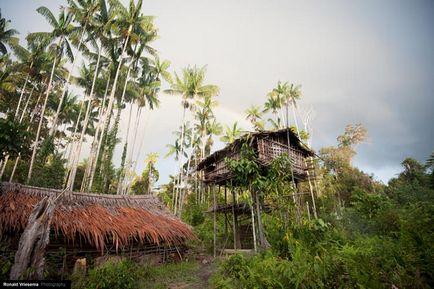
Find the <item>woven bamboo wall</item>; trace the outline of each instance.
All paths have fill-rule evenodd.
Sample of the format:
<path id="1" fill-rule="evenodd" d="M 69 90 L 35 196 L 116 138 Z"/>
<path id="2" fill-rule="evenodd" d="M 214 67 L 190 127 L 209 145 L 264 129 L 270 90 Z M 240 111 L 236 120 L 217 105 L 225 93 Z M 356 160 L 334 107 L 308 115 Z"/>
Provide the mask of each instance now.
<path id="1" fill-rule="evenodd" d="M 253 144 L 259 163 L 266 167 L 272 162 L 272 160 L 283 154 L 288 152 L 287 138 L 283 136 L 270 136 L 266 137 L 258 138 Z M 240 146 L 236 146 L 231 153 L 217 159 L 214 166 L 206 167 L 204 177 L 204 182 L 218 184 L 223 183 L 232 177 L 231 173 L 225 162 L 225 158 L 240 159 Z M 306 153 L 290 145 L 290 156 L 294 163 L 293 166 L 295 177 L 299 179 L 303 179 L 307 177 L 306 170 L 305 157 L 307 157 Z"/>
<path id="2" fill-rule="evenodd" d="M 258 159 L 260 163 L 266 166 L 270 164 L 272 160 L 283 154 L 288 153 L 288 148 L 287 144 L 283 141 L 278 139 L 264 139 L 258 139 Z M 306 168 L 304 156 L 303 152 L 293 147 L 290 147 L 289 154 L 294 163 L 293 162 L 293 167 L 294 173 L 300 176 L 304 176 Z"/>

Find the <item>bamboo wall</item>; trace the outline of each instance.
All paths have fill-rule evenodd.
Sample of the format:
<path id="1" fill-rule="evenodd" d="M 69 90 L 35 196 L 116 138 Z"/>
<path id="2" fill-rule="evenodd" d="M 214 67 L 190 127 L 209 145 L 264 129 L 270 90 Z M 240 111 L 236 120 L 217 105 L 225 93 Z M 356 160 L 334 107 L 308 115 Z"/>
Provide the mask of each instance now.
<path id="1" fill-rule="evenodd" d="M 258 161 L 262 166 L 267 167 L 274 159 L 283 154 L 288 152 L 287 138 L 277 134 L 276 136 L 258 137 L 256 141 L 252 143 L 254 149 L 256 153 Z M 206 183 L 223 184 L 232 177 L 231 173 L 225 162 L 225 158 L 240 159 L 240 146 L 236 146 L 228 153 L 219 157 L 220 158 L 215 161 L 214 166 L 206 167 L 204 175 L 204 182 Z M 289 154 L 293 162 L 293 170 L 295 178 L 303 180 L 307 178 L 305 158 L 307 157 L 306 153 L 294 146 L 290 145 Z"/>

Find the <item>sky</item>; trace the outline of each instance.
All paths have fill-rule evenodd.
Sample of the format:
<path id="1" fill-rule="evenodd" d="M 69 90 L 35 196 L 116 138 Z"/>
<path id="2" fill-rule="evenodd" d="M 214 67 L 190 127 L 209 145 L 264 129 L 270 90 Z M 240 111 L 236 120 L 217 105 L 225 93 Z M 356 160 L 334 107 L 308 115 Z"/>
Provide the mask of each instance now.
<path id="1" fill-rule="evenodd" d="M 400 163 L 407 157 L 412 157 L 424 163 L 434 148 L 434 1 L 428 0 L 403 1 L 399 0 L 329 1 L 250 0 L 229 1 L 189 0 L 144 0 L 143 14 L 155 16 L 155 23 L 159 30 L 159 39 L 151 45 L 158 50 L 160 58 L 172 61 L 170 71 L 178 72 L 185 66 L 207 66 L 206 83 L 219 85 L 220 91 L 216 113 L 218 121 L 230 125 L 236 121 L 245 130 L 253 129 L 246 120 L 244 111 L 251 105 L 263 105 L 267 95 L 279 80 L 301 85 L 303 95 L 298 105 L 302 112 L 311 111 L 312 146 L 316 150 L 322 147 L 337 145 L 336 137 L 343 132 L 346 125 L 360 123 L 368 129 L 369 138 L 367 143 L 359 145 L 353 164 L 385 183 L 401 171 Z M 138 173 L 143 169 L 145 154 L 158 152 L 160 157 L 157 167 L 160 171 L 161 183 L 167 182 L 169 174 L 173 174 L 177 165 L 173 158 L 163 158 L 167 151 L 166 144 L 175 142 L 173 132 L 181 125 L 182 111 L 179 98 L 160 94 L 161 105 L 158 110 L 146 111 L 137 136 L 143 141 L 137 168 Z M 40 0 L 2 0 L 0 6 L 3 17 L 11 20 L 11 25 L 25 37 L 29 32 L 50 30 L 48 24 L 35 10 L 43 5 L 56 12 L 66 1 Z M 120 148 L 115 154 L 115 166 L 120 164 Z M 127 121 L 127 109 L 122 115 L 123 129 Z M 217 142 L 215 149 L 222 148 L 223 144 Z"/>

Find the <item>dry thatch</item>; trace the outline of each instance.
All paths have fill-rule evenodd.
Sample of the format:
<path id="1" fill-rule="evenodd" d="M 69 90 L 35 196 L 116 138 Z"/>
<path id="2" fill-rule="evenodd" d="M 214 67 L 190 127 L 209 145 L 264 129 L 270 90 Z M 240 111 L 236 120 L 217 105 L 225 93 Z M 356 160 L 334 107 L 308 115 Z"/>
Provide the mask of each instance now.
<path id="1" fill-rule="evenodd" d="M 115 247 L 116 251 L 132 243 L 180 245 L 186 240 L 195 238 L 191 228 L 169 213 L 161 202 L 153 196 L 123 196 L 68 192 L 61 197 L 55 210 L 51 226 L 56 237 L 62 234 L 67 241 L 72 243 L 82 239 L 102 252 L 108 247 Z M 32 208 L 45 196 L 59 195 L 61 191 L 57 190 L 25 186 L 8 183 L 0 183 L 0 232 L 21 232 L 26 226 Z"/>

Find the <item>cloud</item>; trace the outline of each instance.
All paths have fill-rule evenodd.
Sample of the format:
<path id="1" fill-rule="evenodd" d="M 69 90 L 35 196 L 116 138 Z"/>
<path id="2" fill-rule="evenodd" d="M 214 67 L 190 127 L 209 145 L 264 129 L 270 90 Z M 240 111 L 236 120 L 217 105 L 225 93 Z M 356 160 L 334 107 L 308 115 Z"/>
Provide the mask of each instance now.
<path id="1" fill-rule="evenodd" d="M 154 45 L 159 51 L 161 58 L 172 60 L 172 70 L 177 71 L 188 65 L 208 66 L 206 82 L 219 85 L 221 93 L 218 99 L 220 106 L 217 110 L 219 120 L 228 124 L 237 121 L 247 128 L 248 124 L 244 119 L 244 110 L 252 104 L 263 105 L 268 92 L 281 80 L 302 85 L 303 99 L 299 102 L 300 107 L 314 107 L 316 117 L 312 120 L 313 134 L 313 144 L 316 149 L 336 144 L 336 136 L 342 133 L 346 124 L 363 123 L 369 130 L 370 142 L 359 146 L 355 164 L 386 181 L 399 169 L 399 164 L 405 157 L 412 156 L 423 162 L 434 148 L 433 110 L 434 104 L 434 16 L 434 2 L 429 0 L 343 1 L 251 1 L 153 0 L 144 2 L 144 14 L 155 15 L 160 38 Z M 162 95 L 161 109 L 150 112 L 147 121 L 141 126 L 139 136 L 145 140 L 139 160 L 138 172 L 142 169 L 144 154 L 155 151 L 165 155 L 165 144 L 174 142 L 173 131 L 180 126 L 181 110 L 179 103 Z M 40 4 L 55 5 L 50 2 L 27 3 L 7 0 L 1 12 L 22 32 L 44 29 L 43 20 L 34 10 Z M 174 172 L 175 161 L 163 158 L 158 165 L 164 176 Z M 119 149 L 114 163 L 119 163 Z M 32 24 L 25 20 L 31 18 Z"/>

